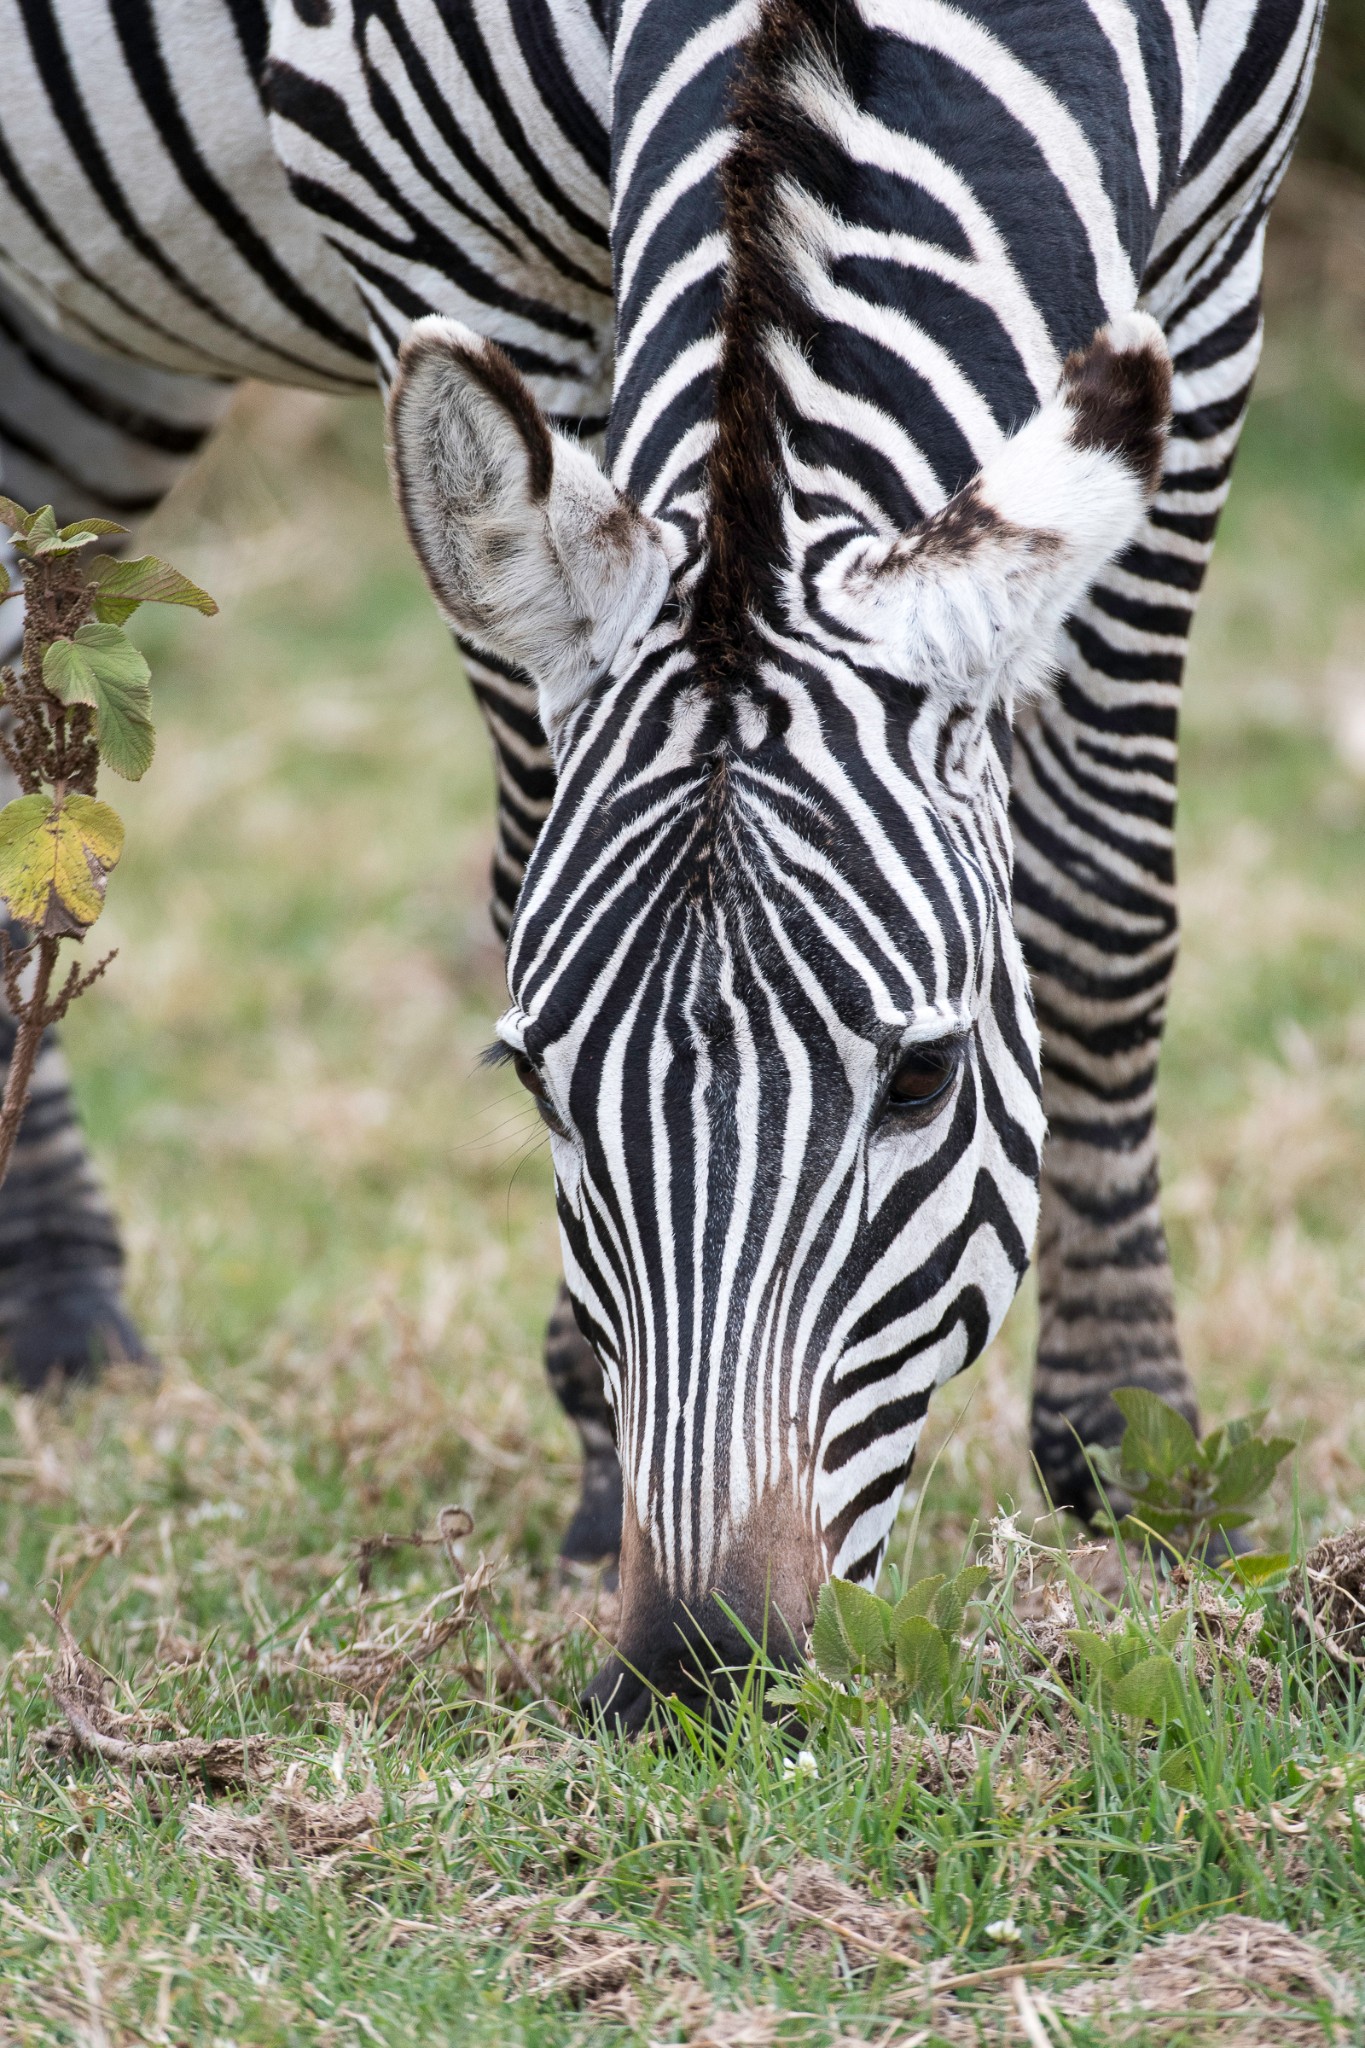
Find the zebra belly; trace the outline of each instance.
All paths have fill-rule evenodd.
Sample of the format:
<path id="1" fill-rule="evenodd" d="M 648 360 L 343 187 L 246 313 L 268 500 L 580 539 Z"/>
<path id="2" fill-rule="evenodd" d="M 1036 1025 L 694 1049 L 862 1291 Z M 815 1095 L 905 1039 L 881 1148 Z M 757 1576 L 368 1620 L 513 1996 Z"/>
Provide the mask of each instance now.
<path id="1" fill-rule="evenodd" d="M 296 200 L 274 151 L 258 84 L 266 58 L 266 17 L 213 0 L 0 0 L 0 47 L 5 53 L 0 101 L 0 277 L 47 324 L 90 348 L 201 376 L 252 377 L 331 390 L 373 387 L 373 357 L 363 307 L 347 266 L 327 242 L 318 217 Z"/>

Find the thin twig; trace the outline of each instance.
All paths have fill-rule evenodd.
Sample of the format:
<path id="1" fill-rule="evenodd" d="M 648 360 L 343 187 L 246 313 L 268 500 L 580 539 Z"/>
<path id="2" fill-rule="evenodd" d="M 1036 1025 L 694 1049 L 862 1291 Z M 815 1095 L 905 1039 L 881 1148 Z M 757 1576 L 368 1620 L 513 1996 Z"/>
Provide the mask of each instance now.
<path id="1" fill-rule="evenodd" d="M 33 989 L 16 1013 L 16 1032 L 0 1112 L 0 1181 L 4 1180 L 27 1102 L 32 1076 L 47 1023 L 47 995 L 60 944 L 56 937 L 43 936 L 37 941 L 38 961 Z"/>
<path id="2" fill-rule="evenodd" d="M 751 1865 L 749 1875 L 756 1888 L 774 1903 L 805 1920 L 821 1926 L 841 1939 L 906 1969 L 916 1970 L 922 1967 L 921 1959 L 867 1938 L 846 1924 L 806 1906 L 770 1887 Z"/>
<path id="3" fill-rule="evenodd" d="M 118 955 L 118 950 L 114 949 L 90 969 L 82 973 L 77 962 L 73 963 L 61 991 L 48 1007 L 44 1023 L 44 1030 L 61 1021 L 72 1002 L 100 979 Z"/>
<path id="4" fill-rule="evenodd" d="M 1061 1958 L 1018 1960 L 941 1980 L 930 1988 L 929 1995 L 935 1999 L 943 1995 L 1001 1980 L 1063 1971 L 1078 1972 L 1084 1967 L 1077 1961 Z"/>
<path id="5" fill-rule="evenodd" d="M 934 2000 L 951 1993 L 1006 1979 L 1064 1971 L 1078 1972 L 1083 1966 L 1079 1962 L 1060 1958 L 1017 1959 L 1005 1964 L 956 1975 L 925 1986 L 920 1994 Z M 844 1923 L 802 1905 L 770 1887 L 751 1865 L 749 1874 L 756 1887 L 776 1904 L 869 1952 L 909 1970 L 919 1970 L 924 1967 L 921 1959 L 870 1940 Z"/>

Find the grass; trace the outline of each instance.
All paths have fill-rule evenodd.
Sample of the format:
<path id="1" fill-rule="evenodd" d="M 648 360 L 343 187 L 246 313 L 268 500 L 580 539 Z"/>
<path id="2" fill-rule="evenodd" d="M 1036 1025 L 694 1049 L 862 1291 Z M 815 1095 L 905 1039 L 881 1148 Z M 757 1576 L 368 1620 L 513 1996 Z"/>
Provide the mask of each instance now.
<path id="1" fill-rule="evenodd" d="M 814 1773 L 750 1710 L 720 1737 L 689 1728 L 676 1750 L 589 1744 L 560 1723 L 611 1616 L 593 1586 L 557 1587 L 551 1558 L 576 1489 L 572 1442 L 542 1382 L 538 1340 L 559 1271 L 546 1158 L 519 1090 L 476 1065 L 503 993 L 484 905 L 491 779 L 482 733 L 386 502 L 373 408 L 252 392 L 156 539 L 223 600 L 223 618 L 150 624 L 161 750 L 145 785 L 120 797 L 130 836 L 103 926 L 121 959 L 72 1016 L 67 1042 L 91 1133 L 129 1231 L 132 1300 L 165 1365 L 160 1387 L 108 1386 L 57 1406 L 0 1398 L 0 1624 L 7 1747 L 0 1787 L 0 2041 L 235 2043 L 809 2043 L 815 2048 L 1028 2034 L 1083 2044 L 1118 2038 L 1116 1971 L 1161 1934 L 1216 1929 L 1229 1911 L 1287 1923 L 1348 1974 L 1365 1963 L 1360 1700 L 1267 1610 L 1259 1685 L 1239 1659 L 1186 1652 L 1186 1722 L 1144 1734 L 1114 1720 L 1054 1658 L 1002 1580 L 969 1686 L 975 1730 L 941 1764 L 922 1728 L 813 1735 Z M 1260 1532 L 1272 1547 L 1348 1526 L 1365 1502 L 1365 782 L 1349 766 L 1352 706 L 1365 698 L 1365 416 L 1358 361 L 1326 349 L 1312 309 L 1282 321 L 1254 411 L 1191 666 L 1181 817 L 1185 944 L 1162 1080 L 1169 1218 L 1189 1354 L 1211 1416 L 1266 1402 L 1303 1447 Z M 1033 1516 L 1024 1424 L 1032 1310 L 1026 1296 L 989 1358 L 939 1399 L 914 1569 L 956 1563 L 1004 1503 Z M 58 1667 L 41 1597 L 61 1578 L 76 1636 L 119 1680 L 110 1704 L 199 1736 L 270 1737 L 268 1773 L 242 1791 L 44 1749 Z M 475 1518 L 459 1556 L 502 1559 L 496 1588 L 437 1655 L 362 1684 L 335 1660 L 359 1637 L 383 1648 L 444 1592 L 451 1568 L 439 1547 L 380 1551 L 362 1592 L 356 1546 L 379 1533 L 430 1530 L 448 1500 Z M 1031 2020 L 995 1977 L 929 2009 L 923 1971 L 994 1972 L 1008 1959 L 1067 1958 L 1108 1988 L 1100 2020 L 1068 2016 L 1066 1975 L 1035 1977 Z M 1149 2019 L 1130 2038 L 1216 2040 L 1215 2022 Z"/>

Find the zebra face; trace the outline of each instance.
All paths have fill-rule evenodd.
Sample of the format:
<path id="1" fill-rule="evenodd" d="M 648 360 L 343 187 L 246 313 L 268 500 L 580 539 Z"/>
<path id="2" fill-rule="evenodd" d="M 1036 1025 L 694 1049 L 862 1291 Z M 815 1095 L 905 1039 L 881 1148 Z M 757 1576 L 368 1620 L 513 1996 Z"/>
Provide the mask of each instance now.
<path id="1" fill-rule="evenodd" d="M 829 1573 L 875 1577 L 932 1388 L 974 1359 L 1014 1298 L 1034 1229 L 1042 1125 L 1035 1029 L 1008 904 L 1003 721 L 976 736 L 970 783 L 958 783 L 938 712 L 845 668 L 836 680 L 793 659 L 723 707 L 706 706 L 660 652 L 586 709 L 564 757 L 562 794 L 530 865 L 508 959 L 513 1004 L 499 1028 L 551 1134 L 569 1289 L 607 1375 L 626 1487 L 623 1650 L 596 1695 L 626 1708 L 631 1667 L 670 1689 L 688 1691 L 687 1648 L 704 1634 L 722 1661 L 747 1657 L 716 1599 L 780 1651 L 801 1640 L 815 1589 Z M 829 746 L 852 708 L 861 741 L 852 770 Z"/>
<path id="2" fill-rule="evenodd" d="M 535 674 L 558 773 L 555 801 L 529 863 L 507 957 L 511 1002 L 499 1035 L 551 1134 L 568 1287 L 607 1378 L 625 1484 L 622 1638 L 588 1697 L 629 1726 L 641 1725 L 656 1690 L 698 1697 L 708 1668 L 748 1660 L 747 1634 L 790 1656 L 802 1642 L 817 1587 L 832 1572 L 870 1583 L 881 1561 L 932 1388 L 973 1360 L 999 1324 L 1024 1272 L 1035 1221 L 1043 1124 L 1036 1029 L 1010 907 L 1008 720 L 1012 702 L 1047 679 L 1056 631 L 1101 564 L 1132 535 L 1159 465 L 1167 360 L 1154 323 L 1134 314 L 1065 366 L 1058 394 L 960 497 L 910 535 L 877 535 L 856 517 L 783 507 L 781 607 L 744 621 L 743 656 L 718 687 L 705 642 L 706 580 L 575 446 L 552 436 L 505 358 L 448 322 L 422 322 L 406 346 L 390 413 L 399 496 L 439 602 L 463 632 Z"/>

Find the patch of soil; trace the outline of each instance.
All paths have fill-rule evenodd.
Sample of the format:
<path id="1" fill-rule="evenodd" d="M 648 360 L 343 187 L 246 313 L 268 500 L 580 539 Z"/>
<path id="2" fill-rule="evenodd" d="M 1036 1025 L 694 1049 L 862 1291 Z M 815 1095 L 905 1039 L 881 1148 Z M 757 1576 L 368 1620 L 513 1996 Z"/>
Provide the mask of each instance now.
<path id="1" fill-rule="evenodd" d="M 193 1853 L 230 1865 L 250 1883 L 263 1871 L 302 1861 L 327 1872 L 343 1857 L 368 1847 L 381 1810 L 381 1798 L 375 1790 L 337 1801 L 315 1801 L 283 1787 L 271 1794 L 258 1812 L 250 1814 L 193 1801 L 184 1818 L 184 1839 Z"/>
<path id="2" fill-rule="evenodd" d="M 922 1916 L 917 1908 L 877 1900 L 839 1876 L 826 1862 L 805 1858 L 770 1880 L 751 1870 L 746 1895 L 788 1935 L 788 1957 L 827 1959 L 838 1944 L 851 1966 L 870 1966 L 883 1959 L 911 1968 L 921 1961 L 915 1952 Z"/>
<path id="3" fill-rule="evenodd" d="M 1173 2034 L 1182 2023 L 1202 2048 L 1321 2048 L 1339 2035 L 1332 2022 L 1350 2012 L 1344 1984 L 1313 1944 L 1277 1924 L 1249 1916 L 1227 1915 L 1191 1932 L 1172 1935 L 1140 1951 L 1131 1961 L 1052 1997 L 1057 2013 L 1099 2024 L 1105 2041 L 1121 2042 L 1149 2037 L 1157 2020 Z M 1048 2000 L 1034 1993 L 1045 2018 Z"/>
<path id="4" fill-rule="evenodd" d="M 1291 1575 L 1286 1596 L 1296 1621 L 1313 1635 L 1336 1664 L 1344 1668 L 1365 1666 L 1365 1523 L 1339 1536 L 1323 1538 Z"/>

